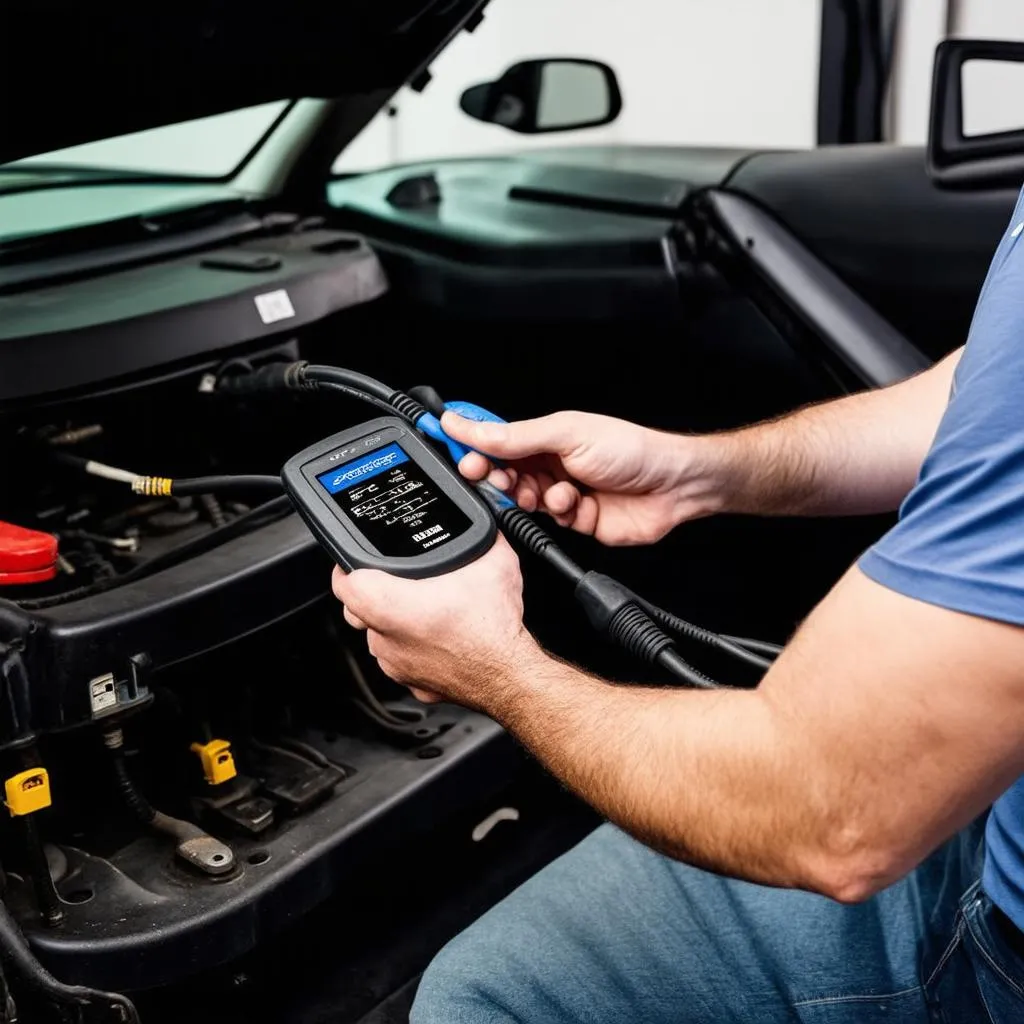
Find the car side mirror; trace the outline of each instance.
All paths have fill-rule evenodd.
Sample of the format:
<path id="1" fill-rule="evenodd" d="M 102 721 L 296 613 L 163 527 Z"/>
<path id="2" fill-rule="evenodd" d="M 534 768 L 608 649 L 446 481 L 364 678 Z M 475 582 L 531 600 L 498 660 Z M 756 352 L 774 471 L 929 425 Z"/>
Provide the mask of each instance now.
<path id="1" fill-rule="evenodd" d="M 461 96 L 460 107 L 469 116 L 482 122 L 499 125 L 517 133 L 536 134 L 596 127 L 612 123 L 622 111 L 622 96 L 615 73 L 609 66 L 597 61 L 573 58 L 550 58 L 517 63 L 506 70 L 498 80 L 469 87 Z"/>
<path id="2" fill-rule="evenodd" d="M 1024 181 L 1024 42 L 957 40 L 946 40 L 937 47 L 934 67 L 927 165 L 929 175 L 941 187 L 966 189 L 975 188 L 1020 187 Z"/>

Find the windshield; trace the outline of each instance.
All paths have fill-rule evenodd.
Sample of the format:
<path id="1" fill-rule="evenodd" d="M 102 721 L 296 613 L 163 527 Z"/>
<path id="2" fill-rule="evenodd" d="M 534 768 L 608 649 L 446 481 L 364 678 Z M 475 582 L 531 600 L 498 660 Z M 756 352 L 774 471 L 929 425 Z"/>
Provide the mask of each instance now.
<path id="1" fill-rule="evenodd" d="M 8 186 L 14 177 L 22 178 L 24 172 L 35 175 L 42 170 L 60 172 L 83 168 L 130 175 L 189 177 L 205 180 L 223 180 L 232 176 L 252 151 L 275 125 L 289 106 L 289 101 L 279 101 L 67 148 L 0 165 L 0 191 Z"/>
<path id="2" fill-rule="evenodd" d="M 71 147 L 0 165 L 0 252 L 11 243 L 20 244 L 26 238 L 92 226 L 126 218 L 141 217 L 243 197 L 234 180 L 253 155 L 266 142 L 295 103 L 280 101 Z"/>

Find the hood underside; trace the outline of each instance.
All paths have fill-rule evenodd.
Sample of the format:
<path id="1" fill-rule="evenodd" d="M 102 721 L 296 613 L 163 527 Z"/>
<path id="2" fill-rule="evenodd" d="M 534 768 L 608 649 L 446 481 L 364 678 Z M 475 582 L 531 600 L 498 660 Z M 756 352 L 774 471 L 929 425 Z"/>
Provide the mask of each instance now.
<path id="1" fill-rule="evenodd" d="M 0 163 L 83 143 L 283 99 L 359 97 L 380 92 L 382 106 L 392 91 L 416 77 L 460 29 L 474 27 L 487 0 L 301 0 L 269 5 L 209 1 L 187 4 L 116 5 L 111 3 L 70 4 L 63 0 L 35 0 L 31 3 L 6 5 L 0 52 Z"/>

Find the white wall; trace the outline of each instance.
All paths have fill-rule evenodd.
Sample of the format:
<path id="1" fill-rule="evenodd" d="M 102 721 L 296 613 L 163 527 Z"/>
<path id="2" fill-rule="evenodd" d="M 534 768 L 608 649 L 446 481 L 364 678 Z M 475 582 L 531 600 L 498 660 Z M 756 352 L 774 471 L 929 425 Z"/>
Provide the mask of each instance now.
<path id="1" fill-rule="evenodd" d="M 380 116 L 337 162 L 339 172 L 450 155 L 491 153 L 538 145 L 563 145 L 568 142 L 739 145 L 774 147 L 809 147 L 815 142 L 821 0 L 597 0 L 492 0 L 484 22 L 473 34 L 462 34 L 433 66 L 434 79 L 421 95 L 405 90 L 396 100 L 397 117 Z M 615 67 L 624 93 L 624 111 L 615 125 L 583 132 L 523 136 L 471 120 L 458 109 L 459 96 L 466 86 L 493 79 L 517 60 L 543 56 L 581 56 L 603 60 Z"/>
<path id="2" fill-rule="evenodd" d="M 947 0 L 902 0 L 897 40 L 896 60 L 891 87 L 890 116 L 887 135 L 892 140 L 910 144 L 923 144 L 927 138 L 931 91 L 932 70 L 935 48 L 945 36 L 947 19 Z"/>
<path id="3" fill-rule="evenodd" d="M 920 144 L 927 140 L 934 49 L 946 35 L 963 38 L 1024 40 L 1024 0 L 902 0 L 898 58 L 894 79 L 889 137 L 898 142 Z M 1005 127 L 1024 125 L 1024 94 L 1012 85 L 1007 74 L 993 74 L 984 81 L 981 75 L 969 82 L 970 94 L 965 100 L 974 123 Z"/>

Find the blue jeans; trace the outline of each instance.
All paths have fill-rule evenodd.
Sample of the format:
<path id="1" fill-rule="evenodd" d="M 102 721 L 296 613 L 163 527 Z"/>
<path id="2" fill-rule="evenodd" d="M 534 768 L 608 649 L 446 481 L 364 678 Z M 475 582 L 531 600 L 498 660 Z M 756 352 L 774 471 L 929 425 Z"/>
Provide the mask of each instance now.
<path id="1" fill-rule="evenodd" d="M 491 910 L 439 954 L 423 978 L 412 1013 L 411 1024 L 724 1024 L 1021 1024 L 1024 1020 L 1024 963 L 1003 939 L 994 910 L 979 886 L 983 830 L 980 821 L 934 854 L 912 874 L 864 904 L 843 906 L 820 896 L 730 880 L 663 858 L 610 826 L 602 827 Z"/>

